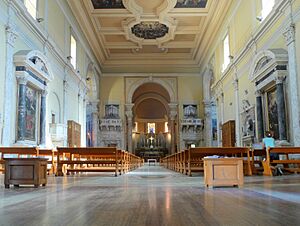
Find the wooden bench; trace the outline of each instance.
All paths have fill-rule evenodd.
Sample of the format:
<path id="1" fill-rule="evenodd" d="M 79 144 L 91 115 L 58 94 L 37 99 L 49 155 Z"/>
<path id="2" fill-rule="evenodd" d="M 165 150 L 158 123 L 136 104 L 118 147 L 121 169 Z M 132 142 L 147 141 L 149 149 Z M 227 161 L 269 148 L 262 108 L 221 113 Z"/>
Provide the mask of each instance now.
<path id="1" fill-rule="evenodd" d="M 300 147 L 268 147 L 266 151 L 266 159 L 263 163 L 264 170 L 263 174 L 267 176 L 271 176 L 273 175 L 272 168 L 274 168 L 274 165 L 281 164 L 283 165 L 283 170 L 289 172 L 296 173 L 300 172 L 300 159 L 292 159 L 291 160 L 290 155 L 295 154 L 300 154 Z M 271 161 L 270 155 L 273 154 L 279 154 L 280 156 L 284 155 L 285 159 L 274 160 L 273 158 Z"/>
<path id="2" fill-rule="evenodd" d="M 6 154 L 13 155 L 17 155 L 18 158 L 23 155 L 27 157 L 28 156 L 32 157 L 36 157 L 39 155 L 39 151 L 37 147 L 0 147 L 0 172 L 4 172 L 5 169 L 4 168 L 5 160 L 2 158 L 4 158 Z"/>
<path id="3" fill-rule="evenodd" d="M 245 147 L 199 147 L 197 148 L 189 148 L 191 149 L 185 151 L 183 171 L 183 173 L 192 176 L 192 172 L 196 172 L 203 171 L 203 158 L 207 156 L 218 155 L 218 156 L 235 157 L 241 157 L 245 158 L 244 163 L 244 171 L 246 175 L 252 175 L 252 173 L 250 163 L 250 149 Z"/>
<path id="4" fill-rule="evenodd" d="M 114 147 L 77 147 L 79 148 L 71 147 L 58 147 L 57 150 L 57 171 L 56 176 L 64 176 L 63 169 L 63 165 L 72 166 L 66 168 L 66 173 L 68 174 L 71 172 L 114 172 L 116 177 L 120 173 L 124 172 L 122 160 L 119 151 Z M 84 168 L 83 165 L 87 165 Z"/>
<path id="5" fill-rule="evenodd" d="M 267 158 L 266 157 L 266 150 L 264 149 L 253 149 L 253 147 L 250 151 L 250 162 L 252 174 L 262 174 L 264 169 L 263 168 L 263 159 Z"/>
<path id="6" fill-rule="evenodd" d="M 49 175 L 54 174 L 56 174 L 56 163 L 57 155 L 57 151 L 53 149 L 39 149 L 39 153 L 38 155 L 39 157 L 43 157 L 48 158 L 47 164 L 51 166 L 49 170 L 49 167 L 47 170 Z"/>

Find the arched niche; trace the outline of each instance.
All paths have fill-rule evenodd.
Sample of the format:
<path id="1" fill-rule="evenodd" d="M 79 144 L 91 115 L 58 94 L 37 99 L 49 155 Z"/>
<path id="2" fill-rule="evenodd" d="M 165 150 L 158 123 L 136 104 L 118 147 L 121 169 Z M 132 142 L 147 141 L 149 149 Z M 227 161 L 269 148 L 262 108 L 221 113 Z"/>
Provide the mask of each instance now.
<path id="1" fill-rule="evenodd" d="M 18 84 L 18 104 L 17 108 L 18 112 L 17 125 L 17 133 L 16 137 L 17 143 L 24 145 L 46 145 L 46 100 L 48 83 L 54 78 L 48 59 L 42 52 L 35 50 L 21 50 L 14 55 L 15 73 Z"/>
<path id="2" fill-rule="evenodd" d="M 88 101 L 94 101 L 99 99 L 99 81 L 96 70 L 95 69 L 93 63 L 90 63 L 88 66 L 86 74 L 86 82 L 88 90 L 87 93 Z"/>
<path id="3" fill-rule="evenodd" d="M 86 74 L 87 96 L 87 101 L 88 99 L 86 110 L 86 141 L 86 145 L 89 146 L 97 146 L 98 140 L 98 113 L 99 95 L 100 97 L 99 90 L 99 79 L 93 63 L 90 63 L 87 68 Z"/>
<path id="4" fill-rule="evenodd" d="M 287 127 L 288 121 L 286 103 L 287 103 L 286 86 L 286 78 L 288 75 L 288 52 L 284 49 L 270 49 L 259 52 L 254 58 L 251 67 L 249 78 L 254 84 L 256 92 L 256 117 L 252 115 L 251 120 L 256 119 L 256 137 L 260 142 L 266 130 L 272 131 L 274 138 L 280 142 L 285 142 L 288 138 Z"/>
<path id="5" fill-rule="evenodd" d="M 276 69 L 281 70 L 287 70 L 288 58 L 288 54 L 286 50 L 284 49 L 268 49 L 270 50 L 265 50 L 258 53 L 257 53 L 252 62 L 251 67 L 249 78 L 252 81 L 257 81 L 269 74 L 272 70 Z"/>
<path id="6" fill-rule="evenodd" d="M 148 76 L 150 77 L 134 78 L 126 78 L 125 83 L 126 81 L 126 102 L 127 104 L 132 103 L 134 92 L 141 86 L 148 83 L 152 83 L 157 84 L 163 87 L 167 92 L 170 98 L 170 103 L 177 103 L 177 82 L 176 78 L 164 78 L 154 77 Z"/>

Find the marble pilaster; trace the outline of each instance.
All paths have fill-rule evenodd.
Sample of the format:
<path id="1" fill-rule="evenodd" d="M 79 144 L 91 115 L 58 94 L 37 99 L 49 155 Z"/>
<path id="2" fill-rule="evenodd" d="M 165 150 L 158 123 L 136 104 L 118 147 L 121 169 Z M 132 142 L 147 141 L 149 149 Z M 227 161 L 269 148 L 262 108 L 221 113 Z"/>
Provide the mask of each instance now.
<path id="1" fill-rule="evenodd" d="M 217 101 L 218 105 L 217 106 L 218 109 L 217 114 L 217 123 L 218 139 L 218 146 L 222 146 L 222 128 L 220 127 L 224 122 L 224 94 L 222 93 L 218 96 Z"/>
<path id="2" fill-rule="evenodd" d="M 286 39 L 286 43 L 288 48 L 288 66 L 289 70 L 288 81 L 288 90 L 290 94 L 290 113 L 291 111 L 290 120 L 290 125 L 292 140 L 294 145 L 296 146 L 300 146 L 300 123 L 299 100 L 298 78 L 297 69 L 296 51 L 295 34 L 295 24 L 291 23 L 287 28 L 283 34 Z"/>
<path id="3" fill-rule="evenodd" d="M 19 91 L 18 92 L 19 96 L 18 97 L 18 112 L 17 131 L 17 140 L 22 141 L 26 140 L 25 139 L 26 121 L 26 91 L 27 77 L 23 76 L 17 78 L 18 82 Z"/>
<path id="4" fill-rule="evenodd" d="M 176 151 L 176 142 L 175 135 L 176 137 L 175 124 L 176 118 L 178 114 L 177 108 L 177 104 L 172 103 L 170 104 L 169 105 L 170 110 L 169 117 L 170 126 L 171 138 L 171 154 L 174 154 Z"/>
<path id="5" fill-rule="evenodd" d="M 257 129 L 257 135 L 258 141 L 261 141 L 264 136 L 264 128 L 263 115 L 263 111 L 262 96 L 260 91 L 257 91 L 255 92 L 256 96 L 256 111 Z"/>
<path id="6" fill-rule="evenodd" d="M 286 119 L 285 102 L 283 85 L 283 81 L 285 78 L 286 77 L 277 71 L 275 72 L 276 90 L 276 95 L 277 109 L 278 119 L 279 135 L 279 139 L 282 140 L 287 140 Z"/>
<path id="7" fill-rule="evenodd" d="M 204 105 L 205 119 L 205 126 L 204 124 L 205 132 L 205 145 L 209 147 L 210 146 L 212 146 L 212 120 L 211 109 L 212 105 L 211 101 L 204 101 Z"/>
<path id="8" fill-rule="evenodd" d="M 69 85 L 67 81 L 65 79 L 63 82 L 63 124 L 67 125 L 67 94 L 69 87 Z"/>
<path id="9" fill-rule="evenodd" d="M 98 111 L 99 104 L 99 100 L 95 101 L 92 101 L 90 102 L 91 106 L 92 125 L 92 144 L 94 147 L 97 146 L 98 140 L 97 142 L 98 136 L 98 130 L 99 126 L 98 122 L 99 110 Z"/>
<path id="10" fill-rule="evenodd" d="M 45 146 L 46 142 L 46 97 L 48 93 L 47 90 L 43 90 L 41 96 L 41 102 L 40 119 L 40 144 L 41 146 Z"/>
<path id="11" fill-rule="evenodd" d="M 18 35 L 13 25 L 9 24 L 6 27 L 6 63 L 5 67 L 6 69 L 5 73 L 4 98 L 4 105 L 3 110 L 4 108 L 3 125 L 3 134 L 1 135 L 5 134 L 5 136 L 3 136 L 2 143 L 5 146 L 10 146 L 13 140 L 12 129 L 12 121 L 13 117 L 12 116 L 13 108 L 11 98 L 12 92 L 14 85 L 14 66 L 13 62 L 14 46 Z"/>
<path id="12" fill-rule="evenodd" d="M 235 97 L 235 107 L 236 105 L 235 114 L 235 120 L 236 126 L 235 124 L 236 141 L 236 146 L 241 146 L 241 134 L 240 127 L 241 129 L 240 120 L 240 109 L 239 92 L 239 88 L 238 81 L 236 78 L 233 82 Z"/>
<path id="13" fill-rule="evenodd" d="M 132 127 L 133 121 L 133 114 L 132 109 L 134 105 L 135 104 L 126 104 L 125 107 L 125 113 L 127 120 L 127 151 L 131 153 L 133 152 L 132 143 L 132 133 L 133 125 Z"/>

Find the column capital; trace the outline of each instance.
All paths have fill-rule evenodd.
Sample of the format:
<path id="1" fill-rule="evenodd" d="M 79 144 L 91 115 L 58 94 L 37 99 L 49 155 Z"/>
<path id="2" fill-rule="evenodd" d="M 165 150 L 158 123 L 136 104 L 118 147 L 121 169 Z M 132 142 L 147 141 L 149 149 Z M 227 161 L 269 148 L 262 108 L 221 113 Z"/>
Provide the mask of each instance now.
<path id="1" fill-rule="evenodd" d="M 212 102 L 211 100 L 204 100 L 203 103 L 205 108 L 207 108 L 211 107 L 213 103 Z"/>
<path id="2" fill-rule="evenodd" d="M 16 40 L 18 36 L 16 29 L 15 30 L 14 26 L 8 24 L 5 28 L 7 36 L 7 43 L 13 47 L 14 47 Z"/>
<path id="3" fill-rule="evenodd" d="M 275 71 L 274 75 L 274 79 L 277 85 L 278 84 L 282 84 L 286 77 L 286 72 L 284 71 Z"/>
<path id="4" fill-rule="evenodd" d="M 67 91 L 69 87 L 69 84 L 67 80 L 63 80 L 63 85 L 64 91 Z"/>
<path id="5" fill-rule="evenodd" d="M 205 107 L 204 112 L 205 118 L 209 118 L 211 115 L 211 111 L 210 107 Z"/>
<path id="6" fill-rule="evenodd" d="M 27 72 L 23 73 L 21 74 L 23 75 L 16 75 L 16 78 L 19 85 L 27 85 L 28 80 L 28 76 Z"/>
<path id="7" fill-rule="evenodd" d="M 260 90 L 256 90 L 255 92 L 255 96 L 258 97 L 260 97 L 262 95 L 262 91 Z"/>
<path id="8" fill-rule="evenodd" d="M 222 103 L 224 103 L 224 93 L 222 92 L 217 95 L 217 99 Z"/>
<path id="9" fill-rule="evenodd" d="M 90 100 L 88 103 L 89 106 L 90 104 L 91 108 L 92 113 L 98 113 L 99 102 L 101 101 L 98 100 Z"/>
<path id="10" fill-rule="evenodd" d="M 237 91 L 238 91 L 239 87 L 238 86 L 238 79 L 234 79 L 232 83 L 234 87 L 234 90 Z"/>
<path id="11" fill-rule="evenodd" d="M 288 46 L 293 42 L 295 41 L 295 25 L 294 23 L 290 23 L 283 33 L 284 38 L 285 36 L 286 41 L 286 45 Z"/>
<path id="12" fill-rule="evenodd" d="M 168 105 L 170 110 L 169 115 L 169 116 L 171 120 L 175 120 L 178 113 L 178 104 L 176 103 L 169 103 Z"/>
<path id="13" fill-rule="evenodd" d="M 132 121 L 133 114 L 132 110 L 128 111 L 125 111 L 125 115 L 126 115 L 128 121 Z"/>
<path id="14" fill-rule="evenodd" d="M 170 119 L 170 120 L 174 121 L 175 120 L 177 115 L 177 111 L 170 111 L 169 115 Z"/>
<path id="15" fill-rule="evenodd" d="M 43 89 L 41 93 L 42 97 L 46 97 L 48 93 L 48 89 L 46 86 L 44 90 Z"/>
<path id="16" fill-rule="evenodd" d="M 176 111 L 177 113 L 177 109 L 178 105 L 177 103 L 169 103 L 168 105 L 170 109 L 170 111 Z"/>
<path id="17" fill-rule="evenodd" d="M 125 111 L 131 111 L 132 113 L 132 107 L 133 109 L 134 105 L 133 103 L 128 103 L 126 104 L 125 105 Z"/>

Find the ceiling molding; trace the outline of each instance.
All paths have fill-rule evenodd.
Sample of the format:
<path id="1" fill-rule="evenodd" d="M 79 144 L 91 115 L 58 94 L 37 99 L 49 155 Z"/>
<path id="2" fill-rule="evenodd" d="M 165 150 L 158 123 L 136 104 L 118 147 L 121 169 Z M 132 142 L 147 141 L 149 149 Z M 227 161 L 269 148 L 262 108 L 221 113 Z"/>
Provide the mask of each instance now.
<path id="1" fill-rule="evenodd" d="M 174 8 L 178 0 L 155 0 L 151 1 L 133 0 L 123 0 L 124 9 L 94 9 L 93 5 L 91 0 L 79 1 L 67 0 L 69 4 L 100 64 L 103 72 L 148 72 L 152 70 L 156 72 L 178 72 L 196 72 L 200 71 L 201 62 L 205 59 L 208 48 L 213 41 L 212 37 L 218 32 L 226 14 L 229 6 L 233 0 L 208 0 L 205 8 Z M 164 37 L 153 39 L 138 38 L 132 31 L 132 27 L 142 22 L 147 23 L 151 22 L 153 23 L 157 22 L 168 27 L 168 31 Z M 131 67 L 135 64 L 135 68 Z"/>

